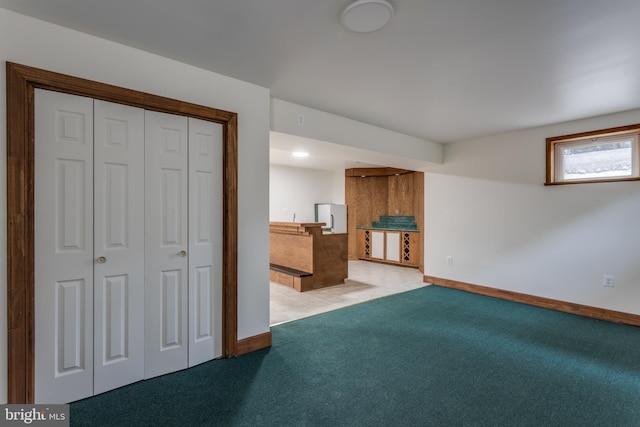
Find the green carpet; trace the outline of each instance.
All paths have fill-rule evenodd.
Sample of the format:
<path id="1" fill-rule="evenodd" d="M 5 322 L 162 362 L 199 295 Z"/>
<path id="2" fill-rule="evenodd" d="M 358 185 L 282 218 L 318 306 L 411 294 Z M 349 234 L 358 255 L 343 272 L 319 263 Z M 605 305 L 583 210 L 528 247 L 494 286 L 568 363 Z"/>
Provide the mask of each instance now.
<path id="1" fill-rule="evenodd" d="M 640 328 L 615 324 L 435 286 L 431 286 L 273 327 L 273 347 L 233 359 L 213 361 L 194 368 L 124 387 L 71 405 L 71 425 L 156 426 L 524 426 L 640 426 Z"/>

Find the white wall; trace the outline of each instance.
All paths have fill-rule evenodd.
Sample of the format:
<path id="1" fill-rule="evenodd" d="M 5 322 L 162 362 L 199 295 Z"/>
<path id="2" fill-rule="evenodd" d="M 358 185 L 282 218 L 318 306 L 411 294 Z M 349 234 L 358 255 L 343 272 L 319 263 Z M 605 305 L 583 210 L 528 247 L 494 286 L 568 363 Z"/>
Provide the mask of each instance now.
<path id="1" fill-rule="evenodd" d="M 425 177 L 425 274 L 433 276 L 630 313 L 640 314 L 640 225 L 640 182 L 601 183 L 557 186 L 543 186 L 545 175 L 545 138 L 638 123 L 640 119 L 639 110 L 455 143 L 446 146 L 444 164 L 430 168 Z M 602 274 L 615 274 L 615 288 L 607 288 L 602 285 Z M 454 265 L 447 265 L 446 256 L 453 256 Z"/>
<path id="2" fill-rule="evenodd" d="M 9 61 L 204 105 L 239 113 L 239 172 L 238 301 L 238 334 L 240 339 L 269 331 L 268 259 L 268 202 L 269 90 L 141 51 L 0 9 L 0 118 L 0 224 L 6 224 L 6 77 L 4 61 Z M 0 402 L 6 402 L 7 369 L 6 278 L 6 227 L 2 226 L 0 233 Z"/>
<path id="3" fill-rule="evenodd" d="M 345 194 L 345 170 L 342 169 L 333 171 L 333 196 L 332 203 L 341 204 L 345 204 L 346 197 Z"/>
<path id="4" fill-rule="evenodd" d="M 269 190 L 270 200 L 270 221 L 293 221 L 293 216 L 295 212 L 297 222 L 315 222 L 315 203 L 344 203 L 344 188 L 342 190 L 342 199 L 340 199 L 340 193 L 336 194 L 334 190 L 336 186 L 335 180 L 339 180 L 339 175 L 344 176 L 344 171 L 339 171 L 335 173 L 331 171 L 300 168 L 277 165 L 271 165 L 270 170 Z M 344 177 L 341 184 L 344 187 Z"/>

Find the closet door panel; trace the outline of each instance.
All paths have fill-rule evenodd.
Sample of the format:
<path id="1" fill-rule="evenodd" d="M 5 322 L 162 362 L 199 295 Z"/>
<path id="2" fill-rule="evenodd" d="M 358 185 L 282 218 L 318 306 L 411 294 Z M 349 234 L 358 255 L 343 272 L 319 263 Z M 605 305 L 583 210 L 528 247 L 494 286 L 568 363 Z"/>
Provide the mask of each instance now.
<path id="1" fill-rule="evenodd" d="M 188 367 L 188 261 L 188 234 L 187 230 L 188 210 L 188 145 L 187 118 L 163 113 L 145 111 L 145 215 L 146 219 L 145 242 L 145 379 Z"/>
<path id="2" fill-rule="evenodd" d="M 189 123 L 189 367 L 213 359 L 222 355 L 222 300 L 222 201 L 222 125 L 211 122 L 190 118 Z"/>
<path id="3" fill-rule="evenodd" d="M 137 108 L 96 100 L 94 106 L 95 157 L 94 166 L 94 193 L 95 207 L 94 232 L 95 262 L 94 275 L 95 301 L 94 347 L 95 393 L 101 393 L 143 379 L 144 375 L 144 252 L 144 110 Z"/>
<path id="4" fill-rule="evenodd" d="M 93 395 L 93 135 L 93 99 L 36 89 L 35 95 L 35 397 L 36 403 L 65 403 Z"/>

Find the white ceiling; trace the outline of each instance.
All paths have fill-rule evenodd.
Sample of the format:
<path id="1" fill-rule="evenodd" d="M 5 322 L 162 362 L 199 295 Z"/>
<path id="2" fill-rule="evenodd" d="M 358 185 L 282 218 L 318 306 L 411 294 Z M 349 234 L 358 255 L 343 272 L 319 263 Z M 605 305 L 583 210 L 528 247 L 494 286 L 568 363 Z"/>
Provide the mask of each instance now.
<path id="1" fill-rule="evenodd" d="M 350 0 L 2 0 L 0 6 L 22 13 L 270 88 L 274 97 L 436 142 L 448 142 L 541 125 L 640 108 L 640 0 L 390 0 L 396 10 L 392 22 L 379 32 L 360 34 L 349 32 L 340 26 L 340 13 Z"/>

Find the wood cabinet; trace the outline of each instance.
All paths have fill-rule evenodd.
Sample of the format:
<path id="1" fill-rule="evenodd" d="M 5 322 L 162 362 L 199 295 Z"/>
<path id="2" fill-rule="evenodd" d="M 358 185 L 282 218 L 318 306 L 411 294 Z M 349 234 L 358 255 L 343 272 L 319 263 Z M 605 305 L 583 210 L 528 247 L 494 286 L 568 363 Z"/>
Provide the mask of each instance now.
<path id="1" fill-rule="evenodd" d="M 359 259 L 369 260 L 409 266 L 418 267 L 420 258 L 420 231 L 387 230 L 367 229 L 357 229 L 357 254 Z"/>
<path id="2" fill-rule="evenodd" d="M 348 253 L 349 259 L 358 259 L 363 257 L 357 254 L 362 241 L 358 239 L 357 231 L 361 226 L 368 227 L 382 215 L 393 215 L 414 216 L 418 230 L 424 230 L 424 173 L 392 168 L 356 168 L 345 170 L 345 203 L 349 206 L 348 221 Z M 415 261 L 411 261 L 411 265 L 416 264 L 423 273 L 424 263 L 422 253 L 423 241 L 417 243 L 417 251 L 412 249 L 412 254 L 417 253 L 419 257 Z M 423 239 L 423 234 L 418 232 L 417 239 Z M 404 230 L 400 228 L 395 230 Z"/>

